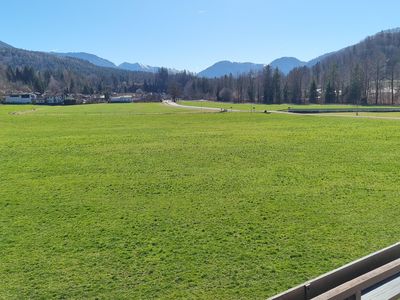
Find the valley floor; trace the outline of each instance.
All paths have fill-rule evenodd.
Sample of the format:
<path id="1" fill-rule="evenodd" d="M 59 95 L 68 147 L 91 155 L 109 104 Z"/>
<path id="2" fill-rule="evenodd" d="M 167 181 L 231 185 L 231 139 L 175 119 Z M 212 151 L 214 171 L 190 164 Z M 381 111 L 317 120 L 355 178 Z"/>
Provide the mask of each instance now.
<path id="1" fill-rule="evenodd" d="M 399 202 L 400 124 L 397 120 L 296 116 L 282 114 L 216 113 L 155 104 L 108 104 L 62 107 L 0 106 L 0 150 L 1 154 L 0 183 L 0 298 L 142 298 L 263 299 L 381 248 L 397 242 L 400 235 Z"/>

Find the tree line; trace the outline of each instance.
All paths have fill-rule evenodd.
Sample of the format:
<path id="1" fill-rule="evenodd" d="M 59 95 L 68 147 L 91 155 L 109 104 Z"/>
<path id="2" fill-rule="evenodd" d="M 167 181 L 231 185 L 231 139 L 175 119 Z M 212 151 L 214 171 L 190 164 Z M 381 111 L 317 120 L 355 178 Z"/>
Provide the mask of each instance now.
<path id="1" fill-rule="evenodd" d="M 212 79 L 200 78 L 188 73 L 168 74 L 167 70 L 162 69 L 145 83 L 144 90 L 156 92 L 169 92 L 174 98 L 179 97 L 190 99 L 206 99 L 222 101 L 245 102 L 250 102 L 270 104 L 289 103 L 304 104 L 309 103 L 332 104 L 339 103 L 348 104 L 391 105 L 400 104 L 400 32 L 396 30 L 383 32 L 368 38 L 356 45 L 347 48 L 327 56 L 312 67 L 301 67 L 293 69 L 287 76 L 268 65 L 260 72 L 245 74 L 237 77 L 230 75 Z"/>

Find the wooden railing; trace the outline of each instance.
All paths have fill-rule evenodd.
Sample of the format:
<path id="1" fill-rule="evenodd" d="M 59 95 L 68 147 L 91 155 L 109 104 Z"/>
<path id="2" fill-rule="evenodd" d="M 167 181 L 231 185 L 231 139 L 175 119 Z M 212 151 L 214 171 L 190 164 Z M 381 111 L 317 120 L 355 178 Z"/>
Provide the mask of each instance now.
<path id="1" fill-rule="evenodd" d="M 348 298 L 353 299 L 359 299 L 361 291 L 400 272 L 400 243 L 396 244 L 367 256 L 348 264 L 340 268 L 325 274 L 301 285 L 275 296 L 270 298 L 270 300 L 307 300 L 315 298 L 318 299 L 344 299 Z"/>

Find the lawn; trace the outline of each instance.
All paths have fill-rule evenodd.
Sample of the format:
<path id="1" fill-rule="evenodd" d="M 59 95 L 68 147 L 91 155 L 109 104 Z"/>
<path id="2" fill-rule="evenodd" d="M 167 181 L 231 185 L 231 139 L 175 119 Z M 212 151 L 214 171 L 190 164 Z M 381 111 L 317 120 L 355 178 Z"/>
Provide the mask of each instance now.
<path id="1" fill-rule="evenodd" d="M 400 120 L 400 112 L 359 112 L 357 115 L 363 117 L 367 117 L 392 118 L 399 118 Z M 356 114 L 355 112 L 336 112 L 338 113 L 333 113 L 334 115 L 341 116 L 356 116 Z M 332 113 L 321 113 L 324 115 L 329 115 Z"/>
<path id="2" fill-rule="evenodd" d="M 274 114 L 224 113 L 204 113 L 157 104 L 112 104 L 63 107 L 0 106 L 0 141 L 1 161 L 0 176 L 0 299 L 32 298 L 169 299 L 183 298 L 222 299 L 262 299 L 398 241 L 400 236 L 399 176 L 400 162 L 400 122 L 396 120 L 309 117 Z"/>
<path id="3" fill-rule="evenodd" d="M 291 108 L 304 109 L 326 109 L 349 108 L 364 107 L 364 106 L 360 106 L 343 104 L 325 104 L 321 105 L 317 104 L 304 105 L 288 104 L 261 104 L 239 103 L 231 103 L 211 101 L 190 101 L 184 100 L 179 102 L 180 104 L 189 106 L 208 107 L 221 108 L 226 109 L 249 110 L 247 111 L 256 110 L 262 111 L 265 110 L 286 110 L 290 107 Z M 376 107 L 389 107 L 387 106 L 373 106 Z M 372 106 L 365 106 L 370 108 Z"/>

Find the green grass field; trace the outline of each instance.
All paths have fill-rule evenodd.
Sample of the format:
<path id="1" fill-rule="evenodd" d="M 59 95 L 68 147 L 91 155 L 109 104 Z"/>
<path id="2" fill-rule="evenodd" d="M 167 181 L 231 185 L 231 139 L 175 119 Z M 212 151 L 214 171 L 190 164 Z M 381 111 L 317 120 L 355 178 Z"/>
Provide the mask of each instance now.
<path id="1" fill-rule="evenodd" d="M 400 112 L 359 112 L 357 115 L 363 117 L 370 117 L 389 118 L 399 118 L 400 120 Z M 356 116 L 356 114 L 357 113 L 351 112 L 352 113 L 348 112 L 344 113 L 342 112 L 338 112 L 340 113 L 334 113 L 335 115 L 352 116 Z"/>
<path id="2" fill-rule="evenodd" d="M 190 101 L 184 100 L 178 102 L 181 104 L 190 106 L 223 108 L 224 109 L 229 109 L 246 110 L 250 111 L 253 109 L 262 111 L 263 110 L 286 110 L 290 107 L 291 108 L 305 109 L 303 108 L 312 109 L 326 109 L 347 108 L 351 108 L 362 107 L 362 106 L 334 104 L 325 104 L 321 105 L 317 104 L 306 105 L 286 104 L 273 104 L 269 105 L 265 104 L 260 104 L 238 103 L 232 103 L 209 101 Z M 381 107 L 380 105 L 375 107 Z"/>
<path id="3" fill-rule="evenodd" d="M 252 109 L 259 110 L 287 110 L 289 107 L 294 108 L 305 108 L 309 109 L 328 108 L 332 109 L 337 108 L 353 108 L 357 106 L 353 105 L 327 104 L 322 105 L 316 104 L 305 105 L 287 104 L 258 104 L 240 103 L 236 103 L 209 101 L 190 101 L 184 100 L 178 102 L 183 105 L 196 106 L 212 107 L 230 109 L 246 110 L 251 111 Z"/>
<path id="4" fill-rule="evenodd" d="M 262 299 L 398 241 L 400 236 L 399 176 L 400 162 L 400 122 L 396 120 L 381 120 L 239 113 L 204 113 L 156 104 L 107 104 L 63 107 L 0 106 L 0 149 L 1 153 L 0 184 L 0 299 L 90 298 L 109 299 L 191 299 Z"/>

